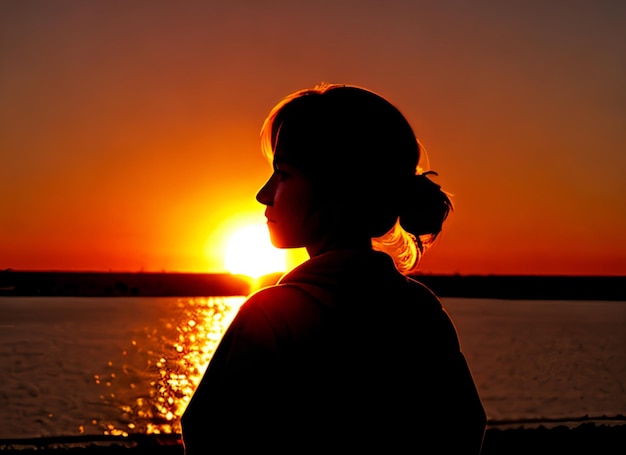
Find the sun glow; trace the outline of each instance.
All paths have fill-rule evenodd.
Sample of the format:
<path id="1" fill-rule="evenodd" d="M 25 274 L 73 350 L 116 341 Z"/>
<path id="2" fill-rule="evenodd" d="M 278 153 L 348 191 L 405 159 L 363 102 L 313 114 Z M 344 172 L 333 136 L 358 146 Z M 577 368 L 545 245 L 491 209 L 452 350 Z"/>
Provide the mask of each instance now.
<path id="1" fill-rule="evenodd" d="M 225 268 L 231 273 L 244 275 L 255 279 L 274 272 L 284 272 L 287 268 L 287 258 L 285 250 L 281 250 L 274 247 L 271 243 L 268 231 L 266 226 L 262 224 L 250 224 L 233 232 L 230 236 L 226 245 L 224 256 Z"/>

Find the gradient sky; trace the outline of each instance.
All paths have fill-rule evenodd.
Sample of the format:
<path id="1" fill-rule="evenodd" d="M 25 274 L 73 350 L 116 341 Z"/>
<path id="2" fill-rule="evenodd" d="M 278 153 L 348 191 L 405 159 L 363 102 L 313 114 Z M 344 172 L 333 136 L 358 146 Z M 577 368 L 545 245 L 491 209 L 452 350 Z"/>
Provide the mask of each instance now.
<path id="1" fill-rule="evenodd" d="M 626 274 L 626 3 L 620 0 L 462 1 L 290 1 L 65 1 L 3 0 L 0 4 L 0 267 L 27 270 L 220 271 L 225 232 L 248 217 L 262 217 L 263 209 L 253 198 L 270 171 L 259 149 L 259 131 L 266 114 L 279 99 L 294 90 L 326 82 L 360 85 L 381 93 L 405 113 L 429 153 L 430 167 L 441 174 L 436 180 L 454 196 L 455 209 L 439 241 L 422 263 L 424 273 L 499 274 Z"/>

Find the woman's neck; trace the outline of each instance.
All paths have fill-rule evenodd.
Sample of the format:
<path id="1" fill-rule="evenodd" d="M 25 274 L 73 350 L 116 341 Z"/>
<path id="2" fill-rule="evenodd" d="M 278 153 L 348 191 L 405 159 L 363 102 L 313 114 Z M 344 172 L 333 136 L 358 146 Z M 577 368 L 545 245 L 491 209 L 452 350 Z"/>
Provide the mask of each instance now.
<path id="1" fill-rule="evenodd" d="M 312 258 L 328 252 L 349 250 L 364 251 L 372 250 L 371 238 L 364 238 L 353 236 L 348 238 L 329 238 L 323 239 L 314 244 L 306 246 L 307 254 Z"/>

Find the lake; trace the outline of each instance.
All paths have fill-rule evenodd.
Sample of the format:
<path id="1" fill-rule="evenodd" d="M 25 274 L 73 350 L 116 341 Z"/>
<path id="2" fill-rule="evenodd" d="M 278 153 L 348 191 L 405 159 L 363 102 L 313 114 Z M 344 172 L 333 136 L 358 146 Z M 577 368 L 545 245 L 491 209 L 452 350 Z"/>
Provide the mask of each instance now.
<path id="1" fill-rule="evenodd" d="M 180 433 L 179 419 L 201 376 L 222 334 L 243 301 L 242 297 L 173 298 L 137 297 L 0 297 L 0 439 L 87 434 Z M 512 300 L 443 298 L 442 302 L 454 320 L 460 335 L 462 347 L 473 373 L 492 427 L 531 426 L 553 422 L 568 423 L 587 416 L 591 418 L 614 417 L 626 412 L 626 302 L 597 301 Z"/>

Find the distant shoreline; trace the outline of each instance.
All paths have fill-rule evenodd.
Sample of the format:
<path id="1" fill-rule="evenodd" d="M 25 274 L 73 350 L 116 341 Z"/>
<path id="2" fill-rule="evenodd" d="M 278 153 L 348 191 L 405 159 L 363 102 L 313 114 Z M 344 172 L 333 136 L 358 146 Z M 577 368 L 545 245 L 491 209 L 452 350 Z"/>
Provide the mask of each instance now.
<path id="1" fill-rule="evenodd" d="M 481 455 L 519 455 L 531 453 L 537 455 L 551 455 L 557 453 L 572 455 L 582 454 L 587 455 L 606 455 L 620 452 L 624 447 L 624 436 L 626 432 L 626 425 L 607 426 L 587 423 L 574 428 L 569 428 L 562 426 L 550 429 L 543 427 L 530 429 L 520 428 L 505 429 L 487 428 Z M 3 447 L 0 451 L 5 451 L 9 453 L 18 452 L 22 454 L 77 454 L 81 455 L 96 454 L 116 454 L 139 455 L 151 454 L 170 455 L 184 455 L 181 434 L 146 435 L 142 434 L 133 434 L 125 437 L 94 435 L 66 436 L 0 440 Z"/>
<path id="2" fill-rule="evenodd" d="M 26 271 L 9 270 L 0 271 L 0 296 L 55 296 L 112 297 L 116 296 L 173 297 L 247 295 L 256 287 L 274 283 L 280 274 L 273 274 L 256 281 L 244 276 L 225 273 L 118 272 Z M 533 275 L 440 275 L 420 274 L 413 277 L 427 286 L 440 297 L 481 298 L 533 300 L 599 300 L 626 301 L 626 276 L 555 276 Z"/>

